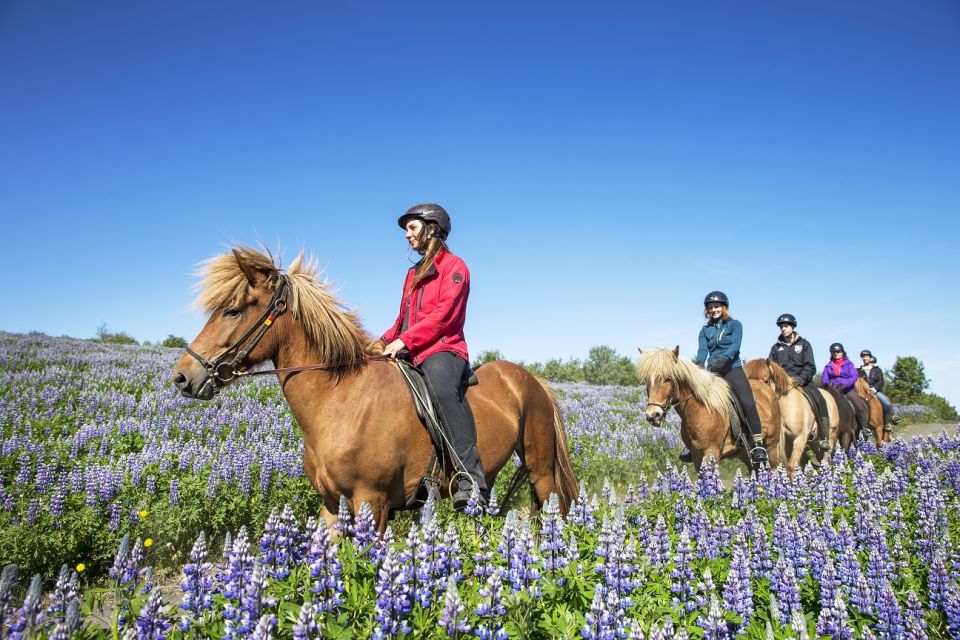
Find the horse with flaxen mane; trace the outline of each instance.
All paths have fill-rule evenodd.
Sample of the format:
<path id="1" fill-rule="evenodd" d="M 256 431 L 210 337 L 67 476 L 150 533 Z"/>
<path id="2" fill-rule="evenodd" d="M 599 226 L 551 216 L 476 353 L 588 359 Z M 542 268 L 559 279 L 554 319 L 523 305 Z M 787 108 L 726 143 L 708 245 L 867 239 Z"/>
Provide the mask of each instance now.
<path id="1" fill-rule="evenodd" d="M 211 258 L 202 268 L 198 304 L 211 315 L 176 366 L 173 381 L 184 396 L 208 400 L 255 365 L 270 360 L 304 439 L 304 471 L 324 500 L 323 517 L 332 525 L 342 496 L 355 514 L 363 502 L 370 504 L 380 532 L 384 532 L 390 512 L 406 507 L 426 471 L 434 448 L 417 415 L 410 394 L 397 364 L 378 355 L 355 313 L 349 312 L 318 277 L 317 263 L 300 254 L 283 274 L 271 256 L 245 246 Z M 478 384 L 465 392 L 477 424 L 477 444 L 488 485 L 516 451 L 522 464 L 519 471 L 528 476 L 535 508 L 556 493 L 563 513 L 577 496 L 577 485 L 569 456 L 562 414 L 549 386 L 513 363 L 497 360 L 477 369 Z M 441 482 L 441 495 L 448 495 L 447 482 Z"/>
<path id="2" fill-rule="evenodd" d="M 817 430 L 815 414 L 809 402 L 795 382 L 778 363 L 765 359 L 759 358 L 744 362 L 744 371 L 748 379 L 760 381 L 771 387 L 779 400 L 782 429 L 784 463 L 789 473 L 793 475 L 799 465 L 808 442 L 819 459 L 829 455 L 830 451 L 819 451 L 819 438 L 815 437 L 810 441 L 811 435 L 816 436 Z M 827 406 L 830 417 L 830 443 L 836 443 L 839 418 L 835 404 L 826 392 L 818 390 L 827 400 Z"/>
<path id="3" fill-rule="evenodd" d="M 726 457 L 738 456 L 751 468 L 748 452 L 734 440 L 730 413 L 732 391 L 727 383 L 720 377 L 701 369 L 687 360 L 679 358 L 679 346 L 672 349 L 641 349 L 637 367 L 638 376 L 646 383 L 648 399 L 645 418 L 653 424 L 658 424 L 673 407 L 681 418 L 680 437 L 691 453 L 694 466 L 699 471 L 702 461 L 711 454 L 717 462 Z M 782 457 L 780 408 L 772 389 L 764 383 L 750 381 L 759 414 L 770 465 L 776 468 Z"/>

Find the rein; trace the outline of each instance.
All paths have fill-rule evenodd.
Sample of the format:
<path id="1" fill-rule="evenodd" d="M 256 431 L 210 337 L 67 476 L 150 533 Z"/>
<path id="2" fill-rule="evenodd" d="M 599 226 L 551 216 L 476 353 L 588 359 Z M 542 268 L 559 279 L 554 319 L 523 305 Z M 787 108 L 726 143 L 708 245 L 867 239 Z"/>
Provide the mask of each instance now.
<path id="1" fill-rule="evenodd" d="M 287 309 L 287 299 L 289 284 L 286 275 L 280 275 L 281 283 L 268 304 L 266 310 L 252 327 L 235 342 L 212 360 L 206 359 L 188 346 L 185 351 L 196 359 L 208 373 L 199 391 L 212 384 L 217 392 L 221 385 L 242 377 L 269 374 L 278 374 L 312 370 L 323 370 L 374 361 L 386 361 L 392 359 L 382 355 L 373 355 L 365 356 L 361 359 L 336 362 L 319 363 L 290 367 L 251 371 L 238 368 L 263 337 L 266 332 Z M 228 360 L 230 354 L 235 351 L 237 355 Z"/>
<path id="2" fill-rule="evenodd" d="M 669 410 L 676 407 L 681 408 L 693 395 L 693 393 L 688 394 L 687 396 L 679 400 L 674 400 L 672 392 L 668 397 L 666 402 L 664 403 L 647 402 L 648 407 L 650 405 L 661 408 L 665 417 L 668 412 Z"/>

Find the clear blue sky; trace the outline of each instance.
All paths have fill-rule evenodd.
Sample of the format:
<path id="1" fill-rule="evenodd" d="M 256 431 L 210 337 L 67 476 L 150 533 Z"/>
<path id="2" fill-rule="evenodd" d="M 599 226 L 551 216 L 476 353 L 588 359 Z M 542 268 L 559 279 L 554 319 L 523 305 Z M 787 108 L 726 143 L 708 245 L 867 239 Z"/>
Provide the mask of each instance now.
<path id="1" fill-rule="evenodd" d="M 473 284 L 466 334 L 473 353 L 497 347 L 513 360 L 583 357 L 591 346 L 606 343 L 631 356 L 637 347 L 673 346 L 693 355 L 706 291 L 724 289 L 745 326 L 744 356 L 764 356 L 777 335 L 775 316 L 792 311 L 823 365 L 830 341 L 841 340 L 853 354 L 870 347 L 887 368 L 898 354 L 921 357 L 934 390 L 960 405 L 960 354 L 956 337 L 960 188 L 960 4 L 953 1 L 516 3 L 232 2 L 95 2 L 6 0 L 0 4 L 0 208 L 4 226 L 2 330 L 90 337 L 102 323 L 142 340 L 195 335 L 204 319 L 190 309 L 193 267 L 231 243 L 282 245 L 288 262 L 301 246 L 317 256 L 349 305 L 359 309 L 374 334 L 386 328 L 396 314 L 407 253 L 395 218 L 416 201 L 440 201 L 454 216 L 451 246 L 471 267 Z"/>

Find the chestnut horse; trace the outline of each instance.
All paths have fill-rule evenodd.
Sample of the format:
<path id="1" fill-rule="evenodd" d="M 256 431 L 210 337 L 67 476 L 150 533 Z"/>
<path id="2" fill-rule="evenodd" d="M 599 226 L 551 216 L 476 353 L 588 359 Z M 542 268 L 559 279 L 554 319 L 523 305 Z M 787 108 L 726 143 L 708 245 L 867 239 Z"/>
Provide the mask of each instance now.
<path id="1" fill-rule="evenodd" d="M 426 472 L 434 448 L 414 409 L 411 394 L 396 363 L 374 355 L 373 343 L 354 313 L 348 312 L 319 278 L 316 260 L 305 261 L 302 252 L 283 274 L 270 255 L 243 246 L 204 262 L 198 303 L 211 315 L 175 368 L 174 382 L 184 396 L 210 400 L 221 387 L 244 375 L 245 369 L 270 360 L 304 439 L 304 472 L 324 500 L 323 518 L 333 525 L 342 496 L 355 514 L 363 502 L 370 504 L 380 532 L 384 532 L 390 512 L 404 508 Z M 489 487 L 504 464 L 517 452 L 529 480 L 535 509 L 556 492 L 564 513 L 577 495 L 577 485 L 567 448 L 563 418 L 550 388 L 518 365 L 498 360 L 476 370 L 479 383 L 465 392 L 476 421 L 478 448 Z M 447 482 L 441 482 L 441 495 L 449 495 Z"/>
<path id="2" fill-rule="evenodd" d="M 855 384 L 856 391 L 861 398 L 863 398 L 869 409 L 869 428 L 874 431 L 875 443 L 878 449 L 883 442 L 890 442 L 892 438 L 890 432 L 884 429 L 884 418 L 883 407 L 880 401 L 875 395 L 870 392 L 869 384 L 862 378 L 858 378 Z"/>
<path id="3" fill-rule="evenodd" d="M 698 472 L 704 459 L 712 455 L 716 461 L 737 455 L 752 469 L 748 453 L 734 438 L 731 427 L 730 407 L 732 391 L 727 383 L 720 377 L 701 369 L 689 361 L 679 358 L 679 346 L 672 349 L 659 349 L 641 350 L 637 366 L 638 376 L 646 383 L 648 400 L 645 416 L 651 424 L 658 424 L 671 408 L 675 408 L 681 419 L 680 437 L 691 453 L 693 463 Z M 770 465 L 776 468 L 782 457 L 780 408 L 772 388 L 763 383 L 751 380 L 750 384 L 755 397 Z"/>
<path id="4" fill-rule="evenodd" d="M 784 463 L 791 477 L 800 464 L 805 448 L 809 445 L 818 459 L 822 459 L 825 455 L 829 455 L 830 451 L 821 451 L 820 447 L 815 414 L 809 402 L 795 382 L 778 363 L 765 359 L 759 358 L 750 360 L 744 363 L 744 371 L 749 379 L 763 382 L 772 388 L 779 401 L 782 425 Z M 839 417 L 835 402 L 830 398 L 828 393 L 817 389 L 825 397 L 830 419 L 829 431 L 831 446 L 836 442 Z"/>

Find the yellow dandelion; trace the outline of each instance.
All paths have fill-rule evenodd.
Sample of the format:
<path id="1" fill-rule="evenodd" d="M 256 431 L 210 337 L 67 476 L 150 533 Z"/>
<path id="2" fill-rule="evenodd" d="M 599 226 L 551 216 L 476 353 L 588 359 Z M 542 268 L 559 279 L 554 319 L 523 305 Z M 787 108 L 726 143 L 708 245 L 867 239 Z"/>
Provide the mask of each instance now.
<path id="1" fill-rule="evenodd" d="M 85 571 L 86 567 L 84 563 L 80 563 L 76 565 L 76 570 L 79 574 Z"/>
<path id="2" fill-rule="evenodd" d="M 152 538 L 146 538 L 143 543 L 144 547 L 150 547 L 154 544 Z"/>
<path id="3" fill-rule="evenodd" d="M 146 510 L 140 510 L 138 513 L 138 514 L 141 519 L 146 518 L 149 512 Z"/>

